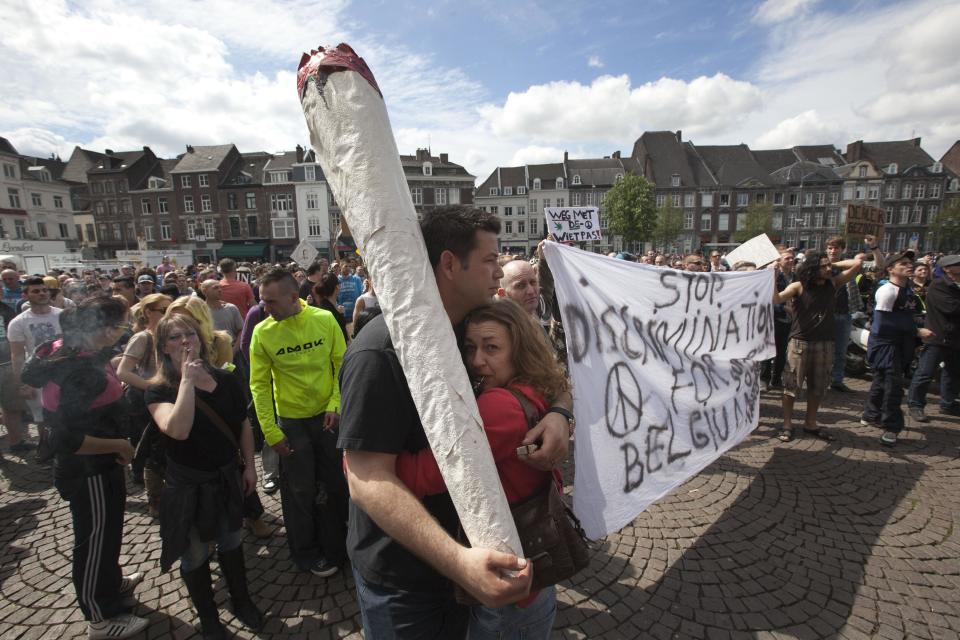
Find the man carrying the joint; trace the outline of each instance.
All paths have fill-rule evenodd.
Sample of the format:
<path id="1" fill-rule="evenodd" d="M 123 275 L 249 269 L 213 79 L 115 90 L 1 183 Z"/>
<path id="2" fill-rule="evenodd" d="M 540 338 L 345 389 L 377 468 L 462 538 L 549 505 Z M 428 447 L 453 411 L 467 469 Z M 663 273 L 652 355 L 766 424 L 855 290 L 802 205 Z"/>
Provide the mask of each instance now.
<path id="1" fill-rule="evenodd" d="M 346 559 L 347 487 L 342 471 L 342 457 L 336 446 L 339 425 L 340 395 L 337 379 L 346 346 L 340 327 L 328 311 L 307 305 L 298 297 L 298 286 L 292 274 L 278 267 L 265 275 L 260 282 L 261 301 L 270 317 L 256 325 L 250 344 L 250 387 L 258 418 L 266 441 L 280 456 L 280 479 L 281 501 L 291 558 L 300 569 L 322 577 L 332 576 Z"/>
<path id="2" fill-rule="evenodd" d="M 343 425 L 339 444 L 345 451 L 350 492 L 350 529 L 348 541 L 364 628 L 367 638 L 465 638 L 470 608 L 455 602 L 452 582 L 456 582 L 486 606 L 498 607 L 521 600 L 529 591 L 532 576 L 526 560 L 490 549 L 464 547 L 454 539 L 459 522 L 448 493 L 417 499 L 395 473 L 398 453 L 421 451 L 429 445 L 383 316 L 373 319 L 352 344 L 343 365 Z M 498 261 L 499 218 L 468 206 L 445 206 L 425 213 L 420 225 L 445 312 L 456 329 L 468 312 L 488 302 L 499 289 L 503 272 Z M 550 470 L 566 457 L 569 438 L 570 394 L 561 395 L 540 423 L 529 432 L 524 444 L 540 441 L 542 447 L 524 460 L 542 470 Z"/>

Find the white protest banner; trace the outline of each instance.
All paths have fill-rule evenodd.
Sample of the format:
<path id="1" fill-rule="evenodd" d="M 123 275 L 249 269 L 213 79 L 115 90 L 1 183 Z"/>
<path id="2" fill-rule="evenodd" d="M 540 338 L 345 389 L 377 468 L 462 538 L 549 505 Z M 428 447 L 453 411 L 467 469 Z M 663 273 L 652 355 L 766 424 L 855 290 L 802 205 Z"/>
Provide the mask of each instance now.
<path id="1" fill-rule="evenodd" d="M 545 207 L 544 209 L 548 233 L 553 235 L 560 242 L 577 242 L 603 239 L 600 229 L 599 212 L 598 207 Z"/>
<path id="2" fill-rule="evenodd" d="M 621 261 L 548 241 L 544 253 L 555 280 L 566 337 L 576 419 L 574 510 L 592 540 L 621 529 L 652 503 L 700 471 L 756 428 L 759 410 L 757 362 L 775 354 L 772 304 L 774 280 L 771 271 L 723 273 L 686 272 Z"/>
<path id="3" fill-rule="evenodd" d="M 749 240 L 727 254 L 726 259 L 731 268 L 736 263 L 742 261 L 752 262 L 759 268 L 779 259 L 780 253 L 766 234 L 761 234 Z"/>

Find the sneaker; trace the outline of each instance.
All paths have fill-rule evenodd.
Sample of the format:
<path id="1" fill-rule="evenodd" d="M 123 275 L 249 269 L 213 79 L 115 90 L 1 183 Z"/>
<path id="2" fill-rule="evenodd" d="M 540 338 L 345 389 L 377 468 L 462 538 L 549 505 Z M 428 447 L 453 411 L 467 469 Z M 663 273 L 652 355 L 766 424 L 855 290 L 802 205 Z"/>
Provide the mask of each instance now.
<path id="1" fill-rule="evenodd" d="M 144 579 L 144 574 L 140 572 L 136 572 L 122 577 L 119 593 L 122 596 L 127 596 L 132 595 L 135 589 Z"/>
<path id="2" fill-rule="evenodd" d="M 100 622 L 88 622 L 88 639 L 93 640 L 119 640 L 131 637 L 143 631 L 149 624 L 149 620 L 130 614 L 122 614 Z"/>
<path id="3" fill-rule="evenodd" d="M 265 481 L 262 486 L 263 490 L 266 494 L 271 495 L 276 492 L 280 488 L 278 483 L 275 479 L 271 478 Z"/>
<path id="4" fill-rule="evenodd" d="M 837 383 L 830 384 L 830 388 L 835 391 L 847 393 L 853 391 L 849 387 L 842 382 Z"/>
<path id="5" fill-rule="evenodd" d="M 335 574 L 339 569 L 336 565 L 329 563 L 325 558 L 321 558 L 309 568 L 310 573 L 317 576 L 326 578 Z"/>
<path id="6" fill-rule="evenodd" d="M 958 403 L 954 403 L 945 407 L 941 406 L 940 408 L 940 412 L 942 415 L 955 416 L 960 416 L 960 406 Z"/>
<path id="7" fill-rule="evenodd" d="M 924 413 L 923 408 L 917 407 L 909 407 L 909 415 L 912 420 L 916 422 L 923 423 L 927 423 L 931 421 Z"/>
<path id="8" fill-rule="evenodd" d="M 882 445 L 888 446 L 892 446 L 896 444 L 898 436 L 897 432 L 890 431 L 886 431 L 881 437 L 880 441 Z"/>
<path id="9" fill-rule="evenodd" d="M 9 450 L 13 453 L 22 454 L 27 453 L 31 451 L 36 448 L 36 445 L 28 441 L 25 440 L 9 446 Z"/>
<path id="10" fill-rule="evenodd" d="M 860 421 L 860 425 L 862 426 L 869 427 L 880 428 L 883 426 L 877 421 L 871 421 L 862 418 Z"/>

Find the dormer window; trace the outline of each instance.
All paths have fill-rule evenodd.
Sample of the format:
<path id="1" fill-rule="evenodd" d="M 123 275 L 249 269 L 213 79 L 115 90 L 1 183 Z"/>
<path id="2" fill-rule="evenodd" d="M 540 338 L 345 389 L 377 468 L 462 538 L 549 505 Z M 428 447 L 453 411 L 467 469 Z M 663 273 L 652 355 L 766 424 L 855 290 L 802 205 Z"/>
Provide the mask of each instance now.
<path id="1" fill-rule="evenodd" d="M 898 173 L 898 167 L 897 163 L 890 163 L 886 169 L 886 173 L 893 175 Z"/>
<path id="2" fill-rule="evenodd" d="M 497 187 L 491 187 L 489 190 L 489 195 L 492 196 L 498 196 L 499 194 L 499 188 Z"/>
<path id="3" fill-rule="evenodd" d="M 956 191 L 960 190 L 960 179 L 954 178 L 950 181 L 950 191 Z"/>
<path id="4" fill-rule="evenodd" d="M 858 169 L 858 177 L 867 177 L 867 166 L 865 165 L 861 165 Z"/>
<path id="5" fill-rule="evenodd" d="M 510 196 L 513 194 L 513 190 L 511 186 L 507 186 L 503 188 L 503 195 L 506 196 Z"/>
<path id="6" fill-rule="evenodd" d="M 943 166 L 941 162 L 935 162 L 932 167 L 932 173 L 938 174 L 943 172 Z"/>
<path id="7" fill-rule="evenodd" d="M 156 177 L 151 177 L 148 181 L 148 189 L 154 190 L 162 188 L 165 186 L 166 182 L 164 179 Z"/>
<path id="8" fill-rule="evenodd" d="M 558 189 L 563 189 L 564 187 L 564 182 L 563 178 L 557 178 L 556 180 L 556 184 L 555 188 Z"/>
<path id="9" fill-rule="evenodd" d="M 541 181 L 538 177 L 533 180 L 533 189 L 536 190 L 540 190 L 541 188 Z"/>
<path id="10" fill-rule="evenodd" d="M 673 174 L 671 177 L 671 186 L 675 187 L 679 187 L 681 184 L 681 182 L 679 174 Z"/>
<path id="11" fill-rule="evenodd" d="M 432 163 L 428 162 L 426 162 L 422 164 L 423 175 L 427 176 L 431 176 L 433 175 L 432 170 Z"/>
<path id="12" fill-rule="evenodd" d="M 572 183 L 574 185 L 580 185 L 581 183 L 581 178 L 578 173 L 573 176 Z"/>
<path id="13" fill-rule="evenodd" d="M 624 178 L 623 174 L 617 174 L 615 178 L 615 182 L 620 182 Z"/>
<path id="14" fill-rule="evenodd" d="M 527 191 L 526 187 L 524 186 L 518 186 L 517 189 L 517 194 L 520 195 L 525 195 Z"/>

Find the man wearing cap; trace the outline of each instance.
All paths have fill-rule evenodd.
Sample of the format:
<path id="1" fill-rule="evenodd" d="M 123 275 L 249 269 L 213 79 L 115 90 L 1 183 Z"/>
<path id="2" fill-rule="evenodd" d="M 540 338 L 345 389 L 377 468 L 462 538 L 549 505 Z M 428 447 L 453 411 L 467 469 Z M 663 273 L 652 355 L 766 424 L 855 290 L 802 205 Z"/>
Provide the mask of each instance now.
<path id="1" fill-rule="evenodd" d="M 161 264 L 157 266 L 156 273 L 160 276 L 165 276 L 167 273 L 175 271 L 176 266 L 170 263 L 170 259 L 168 255 L 162 256 Z"/>
<path id="2" fill-rule="evenodd" d="M 928 422 L 929 418 L 924 413 L 928 387 L 940 363 L 944 365 L 941 371 L 940 412 L 946 415 L 960 416 L 958 397 L 960 382 L 960 255 L 949 255 L 940 259 L 938 266 L 943 272 L 942 276 L 934 279 L 927 291 L 925 328 L 934 334 L 924 339 L 924 345 L 918 367 L 914 374 L 908 397 L 908 402 L 911 418 L 919 422 Z"/>
<path id="3" fill-rule="evenodd" d="M 928 328 L 917 328 L 914 319 L 918 301 L 910 282 L 914 268 L 914 252 L 908 250 L 892 257 L 885 266 L 888 282 L 879 287 L 875 293 L 876 304 L 868 343 L 867 362 L 873 373 L 873 379 L 861 423 L 867 426 L 878 426 L 884 430 L 880 443 L 886 446 L 894 446 L 904 426 L 904 416 L 900 405 L 902 400 L 904 376 L 911 363 L 917 337 L 927 339 L 934 335 Z"/>
<path id="4" fill-rule="evenodd" d="M 683 269 L 687 271 L 697 272 L 701 272 L 705 270 L 704 267 L 705 267 L 703 259 L 700 255 L 694 254 L 690 254 L 685 257 L 683 261 Z"/>
<path id="5" fill-rule="evenodd" d="M 143 274 L 138 277 L 136 282 L 137 288 L 137 296 L 141 299 L 146 296 L 156 292 L 156 283 L 153 277 L 147 274 Z"/>

